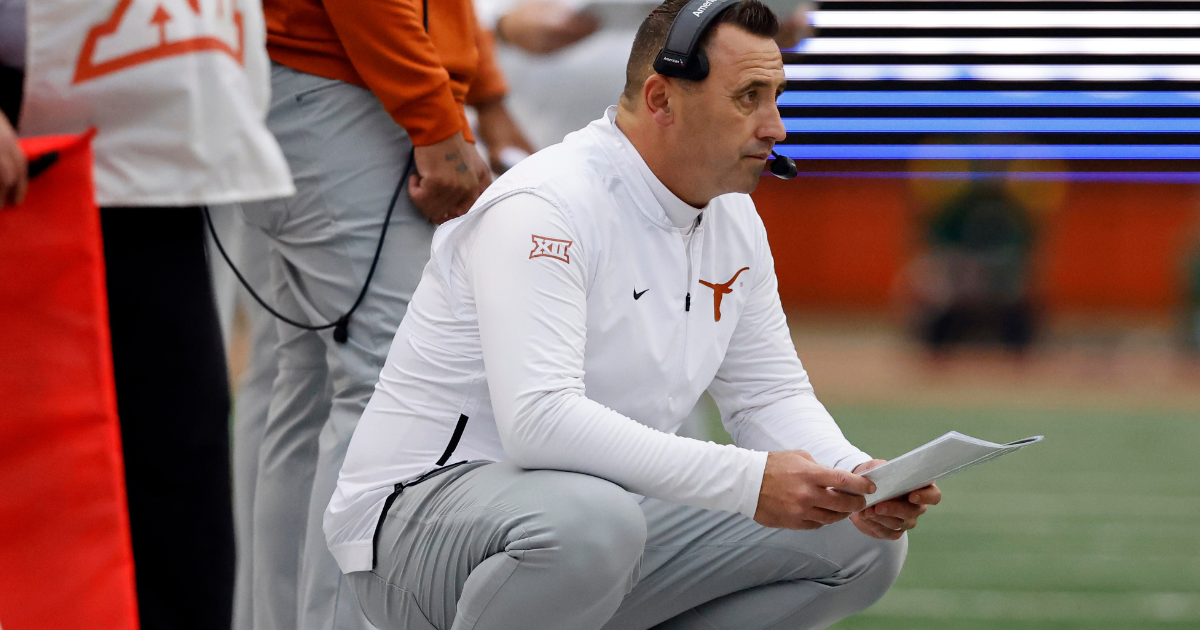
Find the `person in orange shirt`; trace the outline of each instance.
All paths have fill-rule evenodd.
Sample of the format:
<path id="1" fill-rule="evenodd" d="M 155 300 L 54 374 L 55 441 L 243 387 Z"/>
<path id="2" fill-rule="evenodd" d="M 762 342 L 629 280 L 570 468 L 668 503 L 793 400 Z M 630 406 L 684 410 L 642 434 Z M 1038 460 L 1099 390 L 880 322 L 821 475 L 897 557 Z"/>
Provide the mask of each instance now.
<path id="1" fill-rule="evenodd" d="M 322 2 L 318 0 L 265 0 L 264 11 L 268 32 L 268 52 L 275 63 L 300 73 L 347 83 L 370 91 L 388 115 L 405 131 L 416 149 L 416 184 L 410 192 L 418 208 L 434 222 L 442 222 L 467 210 L 482 184 L 491 178 L 482 164 L 464 149 L 474 142 L 462 105 L 497 101 L 505 92 L 504 81 L 494 61 L 491 47 L 479 45 L 486 36 L 477 25 L 470 0 L 379 0 Z"/>
<path id="2" fill-rule="evenodd" d="M 429 255 L 434 226 L 463 214 L 491 181 L 490 170 L 476 149 L 463 104 L 475 107 L 494 162 L 505 143 L 528 147 L 502 106 L 506 85 L 493 59 L 489 35 L 478 27 L 470 0 L 264 0 L 273 96 L 267 122 L 290 164 L 298 194 L 291 198 L 241 205 L 246 224 L 266 236 L 270 282 L 263 300 L 295 324 L 276 320 L 273 359 L 277 369 L 258 449 L 234 448 L 257 459 L 251 467 L 235 462 L 235 494 L 252 500 L 239 503 L 239 561 L 238 608 L 234 625 L 238 630 L 363 629 L 370 627 L 325 543 L 321 518 L 335 485 L 349 439 L 370 395 Z M 235 437 L 256 432 L 235 431 Z"/>

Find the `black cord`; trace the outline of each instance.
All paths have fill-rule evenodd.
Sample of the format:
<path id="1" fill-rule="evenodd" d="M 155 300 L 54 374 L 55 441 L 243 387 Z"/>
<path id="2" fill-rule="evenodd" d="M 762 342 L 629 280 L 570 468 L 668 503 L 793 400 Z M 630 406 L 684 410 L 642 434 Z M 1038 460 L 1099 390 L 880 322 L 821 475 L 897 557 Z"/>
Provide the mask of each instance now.
<path id="1" fill-rule="evenodd" d="M 353 304 L 347 312 L 335 321 L 319 325 L 304 324 L 281 314 L 265 302 L 257 293 L 234 264 L 218 238 L 208 207 L 204 205 L 203 210 L 209 231 L 220 254 L 243 286 L 259 305 L 281 321 L 305 330 L 316 331 L 333 328 L 333 339 L 339 343 L 345 343 L 348 338 L 348 326 L 350 318 L 363 301 L 377 267 L 386 235 L 395 206 L 415 164 L 415 148 L 410 151 L 408 163 L 402 176 L 391 198 L 371 265 L 363 286 Z"/>
<path id="2" fill-rule="evenodd" d="M 315 326 L 302 323 L 286 317 L 267 304 L 250 285 L 231 260 L 217 236 L 208 207 L 204 205 L 203 210 L 210 233 L 221 255 L 240 282 L 258 304 L 278 319 L 293 326 L 306 330 L 316 331 L 333 328 L 333 339 L 339 343 L 345 343 L 348 339 L 348 327 L 350 318 L 363 301 L 377 267 L 384 241 L 395 205 L 415 165 L 415 145 L 410 151 L 408 163 L 402 176 L 399 181 L 388 206 L 374 256 L 363 286 L 351 308 L 341 317 L 332 322 Z M 428 34 L 429 28 L 428 0 L 423 0 L 423 27 Z"/>

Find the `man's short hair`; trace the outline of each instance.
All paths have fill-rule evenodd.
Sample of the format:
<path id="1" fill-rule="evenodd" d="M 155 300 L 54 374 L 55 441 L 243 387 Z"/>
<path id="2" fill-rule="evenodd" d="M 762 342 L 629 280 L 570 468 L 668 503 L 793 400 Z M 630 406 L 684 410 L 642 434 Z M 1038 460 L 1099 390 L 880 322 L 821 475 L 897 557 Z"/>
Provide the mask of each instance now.
<path id="1" fill-rule="evenodd" d="M 640 98 L 641 90 L 647 78 L 654 74 L 653 64 L 656 56 L 665 44 L 673 21 L 689 0 L 666 0 L 649 14 L 638 29 L 627 65 L 625 86 L 622 97 L 635 104 Z M 701 36 L 699 48 L 706 51 L 719 24 L 732 24 L 754 35 L 773 39 L 779 29 L 779 20 L 769 8 L 757 0 L 743 0 L 722 12 L 720 16 L 709 25 Z"/>

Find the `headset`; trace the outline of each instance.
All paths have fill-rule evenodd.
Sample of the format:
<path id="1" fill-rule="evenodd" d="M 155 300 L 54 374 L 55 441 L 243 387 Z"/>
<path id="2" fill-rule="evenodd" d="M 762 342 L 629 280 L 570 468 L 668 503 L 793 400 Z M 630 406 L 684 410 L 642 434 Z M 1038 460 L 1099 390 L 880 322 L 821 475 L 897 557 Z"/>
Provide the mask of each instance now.
<path id="1" fill-rule="evenodd" d="M 722 12 L 730 8 L 742 0 L 691 0 L 681 10 L 673 21 L 665 43 L 654 61 L 653 68 L 657 73 L 669 77 L 697 81 L 705 79 L 709 73 L 709 60 L 699 44 L 701 38 L 707 29 Z M 772 150 L 771 154 L 774 158 L 768 170 L 774 175 L 784 180 L 795 178 L 798 173 L 795 161 Z"/>

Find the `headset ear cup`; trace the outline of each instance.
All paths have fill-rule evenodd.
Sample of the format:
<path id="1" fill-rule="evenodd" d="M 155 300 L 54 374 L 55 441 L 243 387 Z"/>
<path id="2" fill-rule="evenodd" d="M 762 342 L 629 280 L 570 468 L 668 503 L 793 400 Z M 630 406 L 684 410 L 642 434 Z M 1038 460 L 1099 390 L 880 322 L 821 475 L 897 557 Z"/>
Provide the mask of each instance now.
<path id="1" fill-rule="evenodd" d="M 709 74 L 710 70 L 709 61 L 706 54 L 703 50 L 698 50 L 695 57 L 697 62 L 691 75 L 689 78 L 695 81 L 703 81 Z"/>

